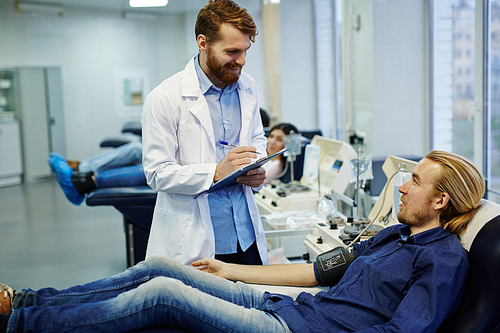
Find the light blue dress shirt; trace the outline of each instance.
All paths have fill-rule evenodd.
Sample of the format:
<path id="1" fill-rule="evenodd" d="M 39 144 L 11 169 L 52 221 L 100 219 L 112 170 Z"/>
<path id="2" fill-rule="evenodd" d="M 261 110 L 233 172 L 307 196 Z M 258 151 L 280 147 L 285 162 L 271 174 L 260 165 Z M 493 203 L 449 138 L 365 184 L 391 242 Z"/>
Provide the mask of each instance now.
<path id="1" fill-rule="evenodd" d="M 251 244 L 256 240 L 250 215 L 242 184 L 237 184 L 209 194 L 209 203 L 211 218 L 214 230 L 215 240 L 215 254 L 227 254 L 236 253 L 238 240 L 242 250 L 246 251 Z M 238 90 L 238 82 L 227 86 L 224 90 L 214 86 L 200 67 L 197 56 L 194 61 L 201 89 L 207 102 L 210 111 L 216 146 L 216 158 L 217 162 L 221 161 L 232 148 L 218 144 L 219 139 L 239 146 L 239 137 L 241 126 L 241 111 Z"/>

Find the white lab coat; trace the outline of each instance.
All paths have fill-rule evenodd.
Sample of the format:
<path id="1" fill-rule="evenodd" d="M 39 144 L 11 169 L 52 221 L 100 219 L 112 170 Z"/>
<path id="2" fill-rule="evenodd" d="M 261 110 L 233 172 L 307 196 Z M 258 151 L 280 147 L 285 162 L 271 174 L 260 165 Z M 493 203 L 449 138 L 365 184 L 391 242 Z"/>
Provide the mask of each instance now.
<path id="1" fill-rule="evenodd" d="M 157 255 L 165 255 L 185 264 L 189 264 L 196 260 L 214 256 L 216 250 L 207 194 L 195 198 L 196 194 L 208 189 L 212 185 L 216 166 L 216 140 L 207 103 L 200 89 L 193 58 L 183 70 L 163 82 L 152 91 L 145 100 L 142 116 L 143 164 L 147 182 L 151 188 L 158 191 L 146 257 Z M 266 141 L 260 118 L 257 88 L 251 76 L 241 73 L 238 91 L 240 101 L 242 126 L 240 132 L 239 144 L 255 146 L 262 156 L 266 156 Z M 245 186 L 245 195 L 247 200 L 259 251 L 264 264 L 268 263 L 266 243 L 263 229 L 252 189 Z"/>

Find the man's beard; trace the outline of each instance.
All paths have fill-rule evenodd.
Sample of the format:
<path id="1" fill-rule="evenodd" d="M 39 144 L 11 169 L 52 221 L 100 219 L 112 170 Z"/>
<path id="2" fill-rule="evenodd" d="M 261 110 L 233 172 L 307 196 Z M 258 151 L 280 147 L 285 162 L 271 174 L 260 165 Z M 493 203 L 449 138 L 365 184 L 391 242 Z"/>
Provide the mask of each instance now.
<path id="1" fill-rule="evenodd" d="M 409 207 L 404 207 L 398 211 L 397 218 L 399 222 L 408 226 L 413 227 L 420 227 L 426 223 L 430 219 L 429 212 L 425 210 L 425 207 L 413 211 L 410 216 L 407 210 Z M 430 201 L 430 195 L 429 198 Z M 405 205 L 406 206 L 406 202 Z"/>
<path id="2" fill-rule="evenodd" d="M 207 51 L 207 65 L 211 72 L 216 77 L 222 82 L 226 84 L 232 84 L 237 82 L 241 73 L 241 66 L 234 64 L 228 63 L 223 65 L 218 61 L 213 52 L 210 46 Z M 230 67 L 238 67 L 239 69 L 237 73 L 234 73 L 229 70 Z"/>

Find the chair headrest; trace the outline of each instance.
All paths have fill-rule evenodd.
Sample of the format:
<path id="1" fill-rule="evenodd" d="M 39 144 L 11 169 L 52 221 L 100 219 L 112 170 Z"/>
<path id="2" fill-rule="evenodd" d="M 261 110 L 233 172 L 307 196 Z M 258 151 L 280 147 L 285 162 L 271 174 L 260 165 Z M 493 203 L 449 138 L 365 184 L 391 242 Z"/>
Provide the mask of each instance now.
<path id="1" fill-rule="evenodd" d="M 482 206 L 476 213 L 473 217 L 469 223 L 465 233 L 460 237 L 462 244 L 467 251 L 469 251 L 473 241 L 475 237 L 484 225 L 500 214 L 500 205 L 491 201 L 485 199 L 481 199 Z"/>

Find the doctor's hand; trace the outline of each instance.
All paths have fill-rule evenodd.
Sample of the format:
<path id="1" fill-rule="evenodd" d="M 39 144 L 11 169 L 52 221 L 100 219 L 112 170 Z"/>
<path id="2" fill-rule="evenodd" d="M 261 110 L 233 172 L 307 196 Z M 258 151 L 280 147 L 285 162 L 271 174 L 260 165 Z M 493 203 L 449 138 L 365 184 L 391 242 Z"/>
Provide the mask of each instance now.
<path id="1" fill-rule="evenodd" d="M 214 275 L 228 279 L 225 269 L 227 264 L 221 261 L 211 258 L 205 258 L 207 259 L 203 259 L 193 262 L 192 265 L 193 267 L 201 271 Z"/>
<path id="2" fill-rule="evenodd" d="M 231 149 L 225 157 L 217 164 L 214 176 L 214 183 L 222 179 L 236 170 L 247 165 L 251 164 L 253 159 L 257 158 L 257 153 L 255 155 L 256 147 L 250 146 L 242 146 Z"/>
<path id="3" fill-rule="evenodd" d="M 266 170 L 261 167 L 256 169 L 248 171 L 245 175 L 236 178 L 236 182 L 251 187 L 258 187 L 263 184 L 266 178 Z"/>

